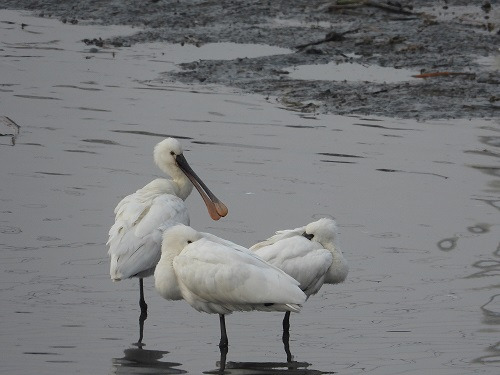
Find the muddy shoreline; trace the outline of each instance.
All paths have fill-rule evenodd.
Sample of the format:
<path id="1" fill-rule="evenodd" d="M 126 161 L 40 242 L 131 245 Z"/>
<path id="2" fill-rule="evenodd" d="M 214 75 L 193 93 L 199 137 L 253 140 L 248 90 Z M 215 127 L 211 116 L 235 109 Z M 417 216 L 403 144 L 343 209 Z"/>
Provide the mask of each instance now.
<path id="1" fill-rule="evenodd" d="M 201 60 L 179 65 L 181 70 L 164 72 L 158 79 L 162 81 L 180 81 L 184 83 L 228 85 L 243 91 L 262 94 L 280 102 L 287 109 L 307 113 L 357 114 L 419 119 L 497 117 L 500 109 L 498 46 L 499 40 L 499 6 L 485 1 L 470 6 L 467 1 L 426 1 L 404 2 L 399 11 L 370 6 L 331 8 L 338 2 L 326 1 L 282 1 L 260 2 L 208 1 L 193 2 L 151 1 L 102 1 L 97 5 L 91 0 L 58 2 L 54 1 L 8 1 L 2 2 L 5 8 L 31 10 L 38 16 L 57 18 L 66 23 L 89 23 L 133 25 L 138 28 L 135 35 L 89 42 L 94 51 L 110 47 L 125 48 L 135 43 L 159 41 L 173 43 L 203 45 L 208 43 L 227 42 L 270 45 L 290 49 L 290 53 L 253 58 L 242 58 L 230 60 Z M 368 69 L 373 66 L 412 70 L 417 74 L 439 73 L 443 75 L 397 82 L 378 82 L 358 80 L 347 72 L 345 80 L 332 80 L 326 76 L 313 79 L 294 79 L 290 73 L 297 66 L 330 63 L 359 65 Z"/>

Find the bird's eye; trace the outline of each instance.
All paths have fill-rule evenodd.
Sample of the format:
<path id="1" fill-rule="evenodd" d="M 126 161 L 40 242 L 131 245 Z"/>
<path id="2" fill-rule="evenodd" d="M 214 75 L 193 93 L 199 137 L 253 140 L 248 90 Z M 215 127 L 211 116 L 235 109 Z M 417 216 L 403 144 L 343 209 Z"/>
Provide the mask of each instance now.
<path id="1" fill-rule="evenodd" d="M 170 153 L 172 156 L 176 154 L 174 153 L 176 152 L 172 151 Z"/>
<path id="2" fill-rule="evenodd" d="M 190 240 L 188 240 L 187 243 L 190 244 L 193 242 Z"/>

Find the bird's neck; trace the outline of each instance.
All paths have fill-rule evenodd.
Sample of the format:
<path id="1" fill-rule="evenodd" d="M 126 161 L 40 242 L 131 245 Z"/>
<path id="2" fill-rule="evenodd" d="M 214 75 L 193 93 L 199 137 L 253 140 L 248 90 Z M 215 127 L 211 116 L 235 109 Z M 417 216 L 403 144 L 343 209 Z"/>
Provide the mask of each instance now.
<path id="1" fill-rule="evenodd" d="M 147 185 L 138 191 L 150 197 L 162 194 L 171 194 L 185 200 L 190 193 L 193 187 L 190 181 L 186 178 L 187 182 L 185 181 L 180 181 L 173 179 L 158 178 L 152 181 Z"/>
<path id="2" fill-rule="evenodd" d="M 328 272 L 325 278 L 325 282 L 333 284 L 339 283 L 344 281 L 347 275 L 349 268 L 347 263 L 340 249 L 336 248 L 333 243 L 329 243 L 324 247 L 330 251 L 333 256 L 333 260 Z"/>
<path id="3" fill-rule="evenodd" d="M 184 200 L 189 196 L 193 188 L 193 185 L 187 176 L 177 167 L 168 166 L 157 164 L 160 169 L 167 175 L 171 177 L 169 180 L 175 195 Z"/>
<path id="4" fill-rule="evenodd" d="M 162 252 L 162 254 L 159 262 L 157 263 L 160 264 L 166 269 L 169 270 L 173 270 L 173 259 L 175 256 L 176 255 L 168 251 L 164 252 Z M 164 251 L 163 249 L 161 250 Z"/>
<path id="5" fill-rule="evenodd" d="M 328 243 L 323 243 L 322 246 L 329 251 L 333 255 L 334 259 L 343 259 L 343 255 L 340 249 L 336 247 L 334 243 L 332 242 L 326 242 Z"/>
<path id="6" fill-rule="evenodd" d="M 176 275 L 173 266 L 173 259 L 175 254 L 169 252 L 163 254 L 155 270 L 155 286 L 157 290 L 163 298 L 170 300 L 178 300 L 182 299 L 182 295 L 180 291 Z"/>
<path id="7" fill-rule="evenodd" d="M 192 191 L 193 187 L 193 185 L 189 179 L 183 174 L 181 175 L 175 176 L 172 181 L 177 185 L 178 189 L 178 191 L 177 196 L 183 200 L 184 200 L 189 196 Z"/>

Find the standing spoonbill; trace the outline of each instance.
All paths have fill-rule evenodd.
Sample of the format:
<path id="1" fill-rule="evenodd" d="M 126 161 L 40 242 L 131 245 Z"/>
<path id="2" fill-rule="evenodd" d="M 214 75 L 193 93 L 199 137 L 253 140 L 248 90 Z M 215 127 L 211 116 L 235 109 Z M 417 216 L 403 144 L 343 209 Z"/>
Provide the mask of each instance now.
<path id="1" fill-rule="evenodd" d="M 290 230 L 277 231 L 275 235 L 262 242 L 253 245 L 250 249 L 261 258 L 290 275 L 300 283 L 300 287 L 307 297 L 316 294 L 324 283 L 331 284 L 341 283 L 346 279 L 349 269 L 348 265 L 340 249 L 336 246 L 335 241 L 337 233 L 337 227 L 334 219 L 322 218 L 305 226 Z M 284 334 L 288 335 L 290 313 L 286 312 L 283 321 Z"/>
<path id="2" fill-rule="evenodd" d="M 167 138 L 156 145 L 154 149 L 154 159 L 157 166 L 172 179 L 155 179 L 142 188 L 122 199 L 115 208 L 115 222 L 109 232 L 108 240 L 110 261 L 110 277 L 114 281 L 135 277 L 139 278 L 141 315 L 142 323 L 147 317 L 147 305 L 144 299 L 143 278 L 153 275 L 155 267 L 160 258 L 161 252 L 162 231 L 167 227 L 180 223 L 189 224 L 189 216 L 184 201 L 190 194 L 194 185 L 203 199 L 212 219 L 217 220 L 229 213 L 226 207 L 207 187 L 191 168 L 184 157 L 180 142 L 173 138 Z"/>
<path id="3" fill-rule="evenodd" d="M 298 286 L 298 282 L 282 271 L 266 262 L 247 249 L 212 235 L 208 237 L 188 226 L 179 224 L 167 229 L 163 235 L 161 258 L 155 270 L 155 286 L 160 295 L 167 300 L 178 300 L 183 299 L 198 311 L 215 314 L 219 314 L 221 337 L 219 344 L 220 349 L 228 347 L 228 341 L 225 324 L 225 315 L 237 311 L 248 311 L 255 310 L 264 311 L 299 312 L 302 304 L 307 298 Z"/>

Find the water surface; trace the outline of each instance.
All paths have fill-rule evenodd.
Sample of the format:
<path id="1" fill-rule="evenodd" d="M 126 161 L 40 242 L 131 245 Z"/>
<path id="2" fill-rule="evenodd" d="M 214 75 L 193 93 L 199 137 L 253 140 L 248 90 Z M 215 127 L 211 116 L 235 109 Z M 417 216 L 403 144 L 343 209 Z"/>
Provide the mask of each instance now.
<path id="1" fill-rule="evenodd" d="M 109 278 L 105 243 L 117 201 L 161 174 L 152 161 L 152 147 L 166 136 L 176 136 L 182 141 L 188 161 L 229 209 L 228 217 L 218 222 L 211 221 L 198 195 L 187 198 L 193 226 L 248 246 L 280 229 L 297 227 L 325 215 L 338 220 L 341 246 L 352 267 L 346 283 L 325 287 L 308 301 L 301 314 L 293 314 L 289 346 L 294 362 L 289 363 L 281 338 L 281 313 L 236 313 L 226 318 L 230 343 L 227 359 L 228 373 L 294 373 L 296 367 L 304 373 L 377 374 L 496 374 L 500 365 L 500 312 L 499 181 L 498 162 L 500 139 L 498 120 L 454 120 L 427 122 L 296 113 L 282 109 L 274 98 L 246 95 L 221 87 L 196 87 L 158 80 L 158 74 L 191 57 L 183 56 L 183 47 L 165 45 L 164 56 L 156 47 L 140 45 L 122 49 L 104 48 L 93 54 L 80 40 L 124 33 L 126 29 L 64 24 L 54 20 L 33 18 L 14 12 L 0 11 L 0 113 L 21 126 L 14 144 L 0 142 L 0 265 L 2 370 L 8 374 L 101 373 L 198 373 L 216 371 L 220 362 L 218 317 L 196 312 L 184 302 L 166 302 L 155 293 L 152 278 L 145 281 L 150 314 L 145 324 L 143 346 L 134 345 L 138 338 L 138 283 L 134 279 L 113 284 Z"/>

